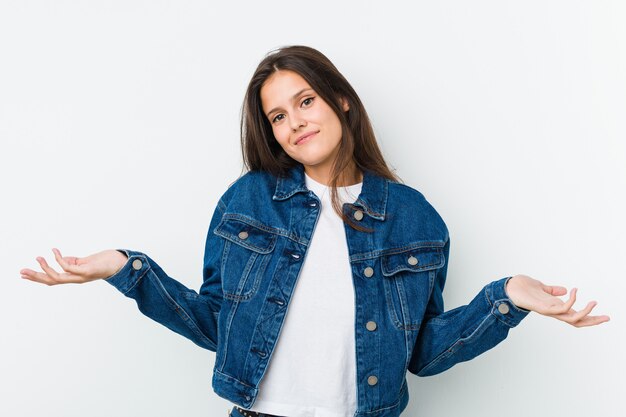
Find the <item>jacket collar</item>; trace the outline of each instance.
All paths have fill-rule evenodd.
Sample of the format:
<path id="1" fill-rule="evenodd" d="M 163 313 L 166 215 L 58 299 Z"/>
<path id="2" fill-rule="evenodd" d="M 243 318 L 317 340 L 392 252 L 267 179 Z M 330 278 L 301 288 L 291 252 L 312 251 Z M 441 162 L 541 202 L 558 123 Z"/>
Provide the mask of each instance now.
<path id="1" fill-rule="evenodd" d="M 354 204 L 362 209 L 367 215 L 378 220 L 385 220 L 386 208 L 388 192 L 388 180 L 373 173 L 368 171 L 364 171 L 362 190 Z M 273 199 L 279 201 L 288 199 L 297 193 L 309 191 L 305 184 L 304 168 L 299 164 L 289 170 L 290 171 L 284 176 L 277 177 L 276 187 Z"/>

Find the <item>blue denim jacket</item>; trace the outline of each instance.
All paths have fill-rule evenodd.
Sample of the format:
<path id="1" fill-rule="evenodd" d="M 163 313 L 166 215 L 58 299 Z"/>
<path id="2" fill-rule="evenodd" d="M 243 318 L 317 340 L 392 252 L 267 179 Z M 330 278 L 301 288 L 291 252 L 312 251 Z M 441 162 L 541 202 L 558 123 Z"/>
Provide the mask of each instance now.
<path id="1" fill-rule="evenodd" d="M 355 204 L 343 204 L 343 211 L 368 232 L 345 226 L 355 293 L 355 326 L 357 406 L 355 417 L 398 417 L 408 402 L 406 371 L 422 376 L 440 373 L 460 362 L 469 360 L 499 343 L 529 313 L 513 305 L 505 292 L 506 277 L 489 284 L 467 305 L 445 312 L 442 293 L 446 278 L 450 241 L 445 223 L 421 193 L 409 187 L 365 172 L 361 192 Z M 199 292 L 189 289 L 169 276 L 148 255 L 132 250 L 121 250 L 130 258 L 123 268 L 106 280 L 135 301 L 144 314 L 216 354 L 212 385 L 218 395 L 244 408 L 252 408 L 258 393 L 258 387 L 270 361 L 320 212 L 320 200 L 306 188 L 302 166 L 297 166 L 285 177 L 277 178 L 263 172 L 249 172 L 236 181 L 222 196 L 211 220 L 205 247 L 203 279 Z"/>

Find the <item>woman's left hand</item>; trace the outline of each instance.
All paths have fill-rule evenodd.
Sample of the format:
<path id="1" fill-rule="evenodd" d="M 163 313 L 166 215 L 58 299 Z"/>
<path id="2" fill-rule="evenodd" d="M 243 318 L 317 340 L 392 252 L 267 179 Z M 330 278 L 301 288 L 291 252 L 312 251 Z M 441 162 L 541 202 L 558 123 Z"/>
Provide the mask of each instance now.
<path id="1" fill-rule="evenodd" d="M 528 310 L 563 321 L 577 327 L 583 327 L 597 325 L 606 322 L 610 320 L 609 316 L 604 315 L 600 316 L 591 316 L 590 313 L 597 304 L 596 300 L 589 302 L 585 308 L 579 311 L 574 310 L 573 306 L 576 300 L 577 288 L 572 288 L 568 301 L 563 301 L 559 297 L 567 294 L 567 289 L 560 286 L 548 286 L 526 275 L 515 275 L 508 282 L 506 286 L 506 291 L 509 297 L 514 304 L 519 307 Z"/>

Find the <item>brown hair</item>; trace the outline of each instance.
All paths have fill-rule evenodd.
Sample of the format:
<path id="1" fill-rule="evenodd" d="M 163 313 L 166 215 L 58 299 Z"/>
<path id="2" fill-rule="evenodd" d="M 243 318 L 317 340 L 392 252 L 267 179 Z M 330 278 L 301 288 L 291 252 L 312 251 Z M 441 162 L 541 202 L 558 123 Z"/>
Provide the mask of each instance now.
<path id="1" fill-rule="evenodd" d="M 242 109 L 241 126 L 241 142 L 244 164 L 248 170 L 259 170 L 268 172 L 278 176 L 285 175 L 289 169 L 299 164 L 286 153 L 274 137 L 271 125 L 263 111 L 260 95 L 260 90 L 267 79 L 276 72 L 282 70 L 290 70 L 300 75 L 332 109 L 339 118 L 342 128 L 342 136 L 337 157 L 333 166 L 330 183 L 332 207 L 346 222 L 354 226 L 353 222 L 342 213 L 336 187 L 341 175 L 353 162 L 359 171 L 368 171 L 393 181 L 398 181 L 397 177 L 389 168 L 380 151 L 370 120 L 362 103 L 354 89 L 326 56 L 313 48 L 295 45 L 283 47 L 268 53 L 255 70 L 247 89 Z M 344 113 L 341 99 L 345 99 L 350 109 Z"/>

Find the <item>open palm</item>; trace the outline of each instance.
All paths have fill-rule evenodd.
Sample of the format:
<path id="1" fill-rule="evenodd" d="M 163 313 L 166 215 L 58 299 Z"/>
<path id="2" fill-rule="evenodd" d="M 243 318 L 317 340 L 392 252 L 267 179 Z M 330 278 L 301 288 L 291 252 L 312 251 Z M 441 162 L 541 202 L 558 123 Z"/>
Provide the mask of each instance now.
<path id="1" fill-rule="evenodd" d="M 36 258 L 44 273 L 25 268 L 20 271 L 22 278 L 48 285 L 52 285 L 70 283 L 83 283 L 99 279 L 106 278 L 114 274 L 122 268 L 127 260 L 126 256 L 118 251 L 114 250 L 105 250 L 82 258 L 70 256 L 63 257 L 58 249 L 52 248 L 55 259 L 64 272 L 59 273 L 49 265 L 43 257 Z"/>

